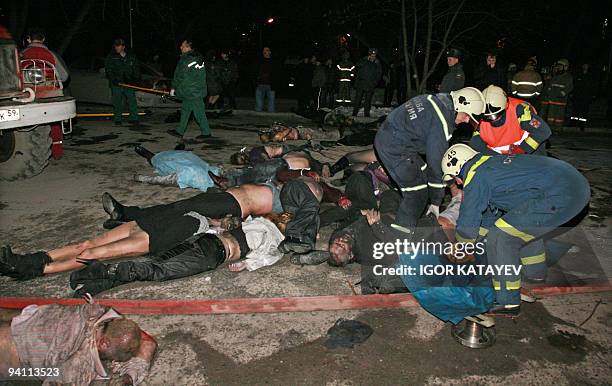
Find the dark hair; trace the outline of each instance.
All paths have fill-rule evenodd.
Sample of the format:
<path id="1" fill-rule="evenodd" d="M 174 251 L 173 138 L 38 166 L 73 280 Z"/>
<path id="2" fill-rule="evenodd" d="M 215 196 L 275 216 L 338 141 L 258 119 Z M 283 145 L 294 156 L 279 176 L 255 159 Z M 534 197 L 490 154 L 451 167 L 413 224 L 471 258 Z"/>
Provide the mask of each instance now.
<path id="1" fill-rule="evenodd" d="M 125 46 L 125 40 L 122 38 L 116 38 L 115 40 L 114 38 L 113 46 Z"/>
<path id="2" fill-rule="evenodd" d="M 233 153 L 230 157 L 230 163 L 234 165 L 245 165 L 249 163 L 249 154 L 245 151 L 238 151 L 240 152 Z"/>
<path id="3" fill-rule="evenodd" d="M 181 44 L 182 42 L 186 42 L 189 47 L 193 49 L 194 47 L 194 42 L 192 38 L 185 38 L 181 40 Z"/>
<path id="4" fill-rule="evenodd" d="M 124 318 L 120 318 L 111 320 L 105 324 L 103 332 L 104 337 L 109 341 L 109 347 L 103 356 L 107 359 L 123 362 L 128 360 L 137 354 L 140 344 L 141 335 L 139 326 L 134 321 Z"/>
<path id="5" fill-rule="evenodd" d="M 28 35 L 31 40 L 39 40 L 41 41 L 45 39 L 45 35 L 44 31 L 40 28 L 31 28 L 29 31 Z"/>

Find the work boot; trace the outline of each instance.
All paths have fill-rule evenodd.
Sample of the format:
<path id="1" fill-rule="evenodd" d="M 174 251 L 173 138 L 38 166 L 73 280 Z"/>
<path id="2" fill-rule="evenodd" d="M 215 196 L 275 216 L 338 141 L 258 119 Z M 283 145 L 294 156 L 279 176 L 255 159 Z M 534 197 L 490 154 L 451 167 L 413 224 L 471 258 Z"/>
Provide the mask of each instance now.
<path id="1" fill-rule="evenodd" d="M 300 254 L 304 254 L 311 251 L 314 247 L 309 243 L 303 242 L 296 238 L 291 237 L 287 237 L 279 244 L 278 250 L 284 253 L 294 252 Z"/>
<path id="2" fill-rule="evenodd" d="M 302 254 L 293 254 L 290 258 L 290 263 L 297 265 L 317 265 L 321 264 L 325 262 L 329 259 L 330 255 L 329 251 L 317 250 L 308 253 Z"/>
<path id="3" fill-rule="evenodd" d="M 492 307 L 486 314 L 489 315 L 494 315 L 510 317 L 516 317 L 520 315 L 520 305 L 503 305 L 494 303 Z"/>
<path id="4" fill-rule="evenodd" d="M 180 133 L 174 129 L 171 129 L 167 130 L 167 133 L 178 138 L 183 138 L 183 134 Z"/>
<path id="5" fill-rule="evenodd" d="M 330 177 L 332 177 L 339 172 L 349 167 L 350 163 L 347 157 L 343 156 L 331 166 L 330 171 Z"/>
<path id="6" fill-rule="evenodd" d="M 14 254 L 12 251 L 10 246 L 7 245 L 0 248 L 0 274 L 15 278 L 21 280 L 26 280 L 42 276 L 44 271 L 44 267 L 52 261 L 50 256 L 46 252 L 42 251 L 26 254 Z"/>
<path id="7" fill-rule="evenodd" d="M 102 194 L 102 204 L 105 211 L 110 217 L 111 220 L 125 221 L 124 207 L 107 192 Z"/>
<path id="8" fill-rule="evenodd" d="M 155 154 L 144 147 L 140 145 L 138 145 L 134 147 L 134 151 L 139 155 L 143 157 L 147 160 L 150 165 L 152 165 L 151 161 Z"/>
<path id="9" fill-rule="evenodd" d="M 214 184 L 223 189 L 227 189 L 228 187 L 229 182 L 227 178 L 220 176 L 215 175 L 212 171 L 208 171 L 209 176 L 212 180 Z"/>
<path id="10" fill-rule="evenodd" d="M 75 292 L 73 296 L 76 298 L 80 298 L 87 294 L 94 296 L 101 292 L 105 291 L 119 285 L 127 283 L 118 279 L 116 273 L 118 265 L 123 263 L 115 264 L 104 264 L 97 260 L 81 260 L 80 262 L 86 266 L 80 270 L 72 272 L 70 276 L 70 286 Z"/>

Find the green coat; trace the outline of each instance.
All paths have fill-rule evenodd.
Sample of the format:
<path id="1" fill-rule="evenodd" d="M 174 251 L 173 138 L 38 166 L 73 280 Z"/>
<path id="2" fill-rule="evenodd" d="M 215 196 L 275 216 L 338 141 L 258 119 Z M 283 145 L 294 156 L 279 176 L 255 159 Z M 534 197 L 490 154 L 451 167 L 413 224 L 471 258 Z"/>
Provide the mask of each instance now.
<path id="1" fill-rule="evenodd" d="M 204 98 L 207 94 L 206 73 L 204 61 L 203 57 L 195 51 L 191 51 L 181 55 L 176 67 L 172 84 L 178 98 L 185 99 L 199 99 Z"/>
<path id="2" fill-rule="evenodd" d="M 564 72 L 564 73 L 554 76 L 548 85 L 545 91 L 545 99 L 550 101 L 567 102 L 568 96 L 572 93 L 573 89 L 573 79 L 572 75 L 568 72 Z"/>
<path id="3" fill-rule="evenodd" d="M 109 86 L 115 86 L 119 83 L 128 83 L 140 80 L 140 71 L 138 59 L 136 57 L 133 53 L 126 51 L 126 55 L 122 57 L 113 50 L 105 59 L 105 72 L 106 76 L 109 81 Z"/>

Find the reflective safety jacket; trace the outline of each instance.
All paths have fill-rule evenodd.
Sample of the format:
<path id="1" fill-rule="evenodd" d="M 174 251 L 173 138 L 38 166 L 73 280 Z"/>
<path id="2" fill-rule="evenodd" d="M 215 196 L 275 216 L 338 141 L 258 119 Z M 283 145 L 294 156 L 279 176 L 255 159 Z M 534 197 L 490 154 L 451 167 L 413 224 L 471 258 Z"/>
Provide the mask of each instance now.
<path id="1" fill-rule="evenodd" d="M 207 94 L 206 71 L 203 57 L 194 51 L 190 51 L 181 55 L 176 67 L 172 83 L 172 87 L 176 90 L 176 97 L 183 99 L 197 99 L 205 97 Z"/>
<path id="2" fill-rule="evenodd" d="M 513 152 L 518 153 L 532 153 L 537 150 L 540 145 L 550 137 L 551 131 L 547 123 L 541 118 L 537 114 L 535 110 L 530 104 L 519 99 L 508 97 L 508 102 L 505 114 L 501 119 L 503 123 L 496 127 L 492 122 L 482 121 L 479 124 L 479 131 L 475 131 L 470 144 L 471 147 L 480 152 L 490 153 L 489 149 L 496 153 L 504 154 L 508 154 L 512 152 L 514 147 L 519 147 Z"/>
<path id="3" fill-rule="evenodd" d="M 458 177 L 462 178 L 464 196 L 456 226 L 457 242 L 474 242 L 479 235 L 484 235 L 486 231 L 480 228 L 486 213 L 507 212 L 530 203 L 531 212 L 525 210 L 523 223 L 530 222 L 537 228 L 538 215 L 551 213 L 551 201 L 554 209 L 554 200 L 567 200 L 569 196 L 588 196 L 588 182 L 572 165 L 555 158 L 524 154 L 512 155 L 497 155 L 491 156 L 479 154 L 465 163 Z M 563 205 L 559 204 L 558 209 L 563 210 Z"/>
<path id="4" fill-rule="evenodd" d="M 541 94 L 543 87 L 542 77 L 530 66 L 526 66 L 525 69 L 515 74 L 511 83 L 512 95 L 521 98 L 531 98 L 539 96 Z"/>
<path id="5" fill-rule="evenodd" d="M 564 73 L 554 76 L 545 91 L 545 100 L 566 103 L 570 94 L 573 90 L 573 80 L 572 75 L 568 72 L 564 72 Z"/>
<path id="6" fill-rule="evenodd" d="M 345 61 L 343 61 L 338 63 L 336 67 L 338 71 L 338 78 L 340 82 L 349 82 L 353 79 L 354 75 L 354 71 L 355 67 L 353 63 L 349 60 Z"/>

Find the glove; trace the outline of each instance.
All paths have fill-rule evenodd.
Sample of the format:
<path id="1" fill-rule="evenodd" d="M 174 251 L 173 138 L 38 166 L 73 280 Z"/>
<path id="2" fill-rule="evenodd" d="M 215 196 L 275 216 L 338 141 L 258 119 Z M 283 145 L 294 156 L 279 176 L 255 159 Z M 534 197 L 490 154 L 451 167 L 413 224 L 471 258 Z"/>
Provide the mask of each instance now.
<path id="1" fill-rule="evenodd" d="M 149 362 L 142 358 L 138 357 L 133 357 L 129 360 L 124 362 L 112 362 L 111 365 L 112 371 L 122 376 L 126 375 L 126 374 L 130 376 L 132 380 L 132 385 L 136 386 L 142 382 L 145 379 L 149 372 Z"/>
<path id="2" fill-rule="evenodd" d="M 174 96 L 176 95 L 176 91 L 175 89 L 171 89 L 170 92 L 170 96 Z"/>
<path id="3" fill-rule="evenodd" d="M 110 264 L 104 264 L 96 260 L 76 260 L 79 262 L 86 265 L 83 269 L 71 273 L 70 278 L 70 287 L 75 290 L 74 297 L 79 298 L 88 293 L 92 296 L 116 286 L 114 275 L 110 273 L 110 268 L 114 266 Z"/>
<path id="4" fill-rule="evenodd" d="M 512 144 L 514 145 L 510 145 L 510 153 L 513 154 L 525 154 L 525 151 L 519 146 Z"/>
<path id="5" fill-rule="evenodd" d="M 430 205 L 425 215 L 427 216 L 430 214 L 434 214 L 434 215 L 437 219 L 439 216 L 440 211 L 440 207 L 436 205 Z"/>

